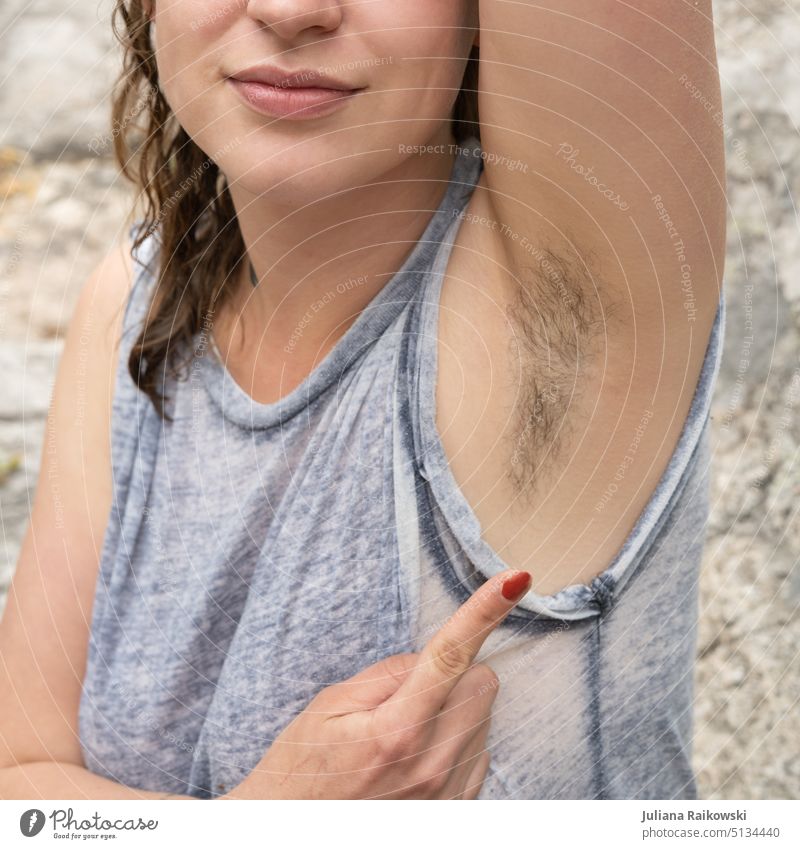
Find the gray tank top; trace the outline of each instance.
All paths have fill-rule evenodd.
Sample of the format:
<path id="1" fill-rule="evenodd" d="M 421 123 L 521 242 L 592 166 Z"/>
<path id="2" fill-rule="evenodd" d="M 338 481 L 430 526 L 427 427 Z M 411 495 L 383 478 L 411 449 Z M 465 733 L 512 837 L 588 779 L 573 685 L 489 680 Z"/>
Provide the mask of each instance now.
<path id="1" fill-rule="evenodd" d="M 224 793 L 248 775 L 278 734 L 318 691 L 393 653 L 419 651 L 437 628 L 485 579 L 507 567 L 482 537 L 478 520 L 454 480 L 435 426 L 436 334 L 440 286 L 463 210 L 481 171 L 480 149 L 474 140 L 456 160 L 446 194 L 405 261 L 318 367 L 299 386 L 274 404 L 257 403 L 237 384 L 201 332 L 187 378 L 168 387 L 174 423 L 164 424 L 128 375 L 126 357 L 148 310 L 157 259 L 157 239 L 152 234 L 136 254 L 136 278 L 126 307 L 111 422 L 114 497 L 102 548 L 78 726 L 87 768 L 131 787 L 209 797 Z M 492 665 L 501 680 L 489 742 L 493 762 L 479 798 L 688 798 L 696 794 L 690 759 L 697 585 L 708 506 L 708 416 L 721 350 L 725 302 L 721 300 L 694 399 L 677 446 L 643 513 L 610 567 L 589 584 L 571 586 L 551 597 L 529 596 L 489 638 L 477 658 Z"/>

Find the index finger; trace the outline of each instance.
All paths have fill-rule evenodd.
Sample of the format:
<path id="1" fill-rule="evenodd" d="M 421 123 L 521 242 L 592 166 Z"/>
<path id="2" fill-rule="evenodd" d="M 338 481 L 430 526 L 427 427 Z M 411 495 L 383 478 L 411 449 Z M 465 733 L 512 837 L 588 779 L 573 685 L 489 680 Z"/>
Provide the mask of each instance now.
<path id="1" fill-rule="evenodd" d="M 404 723 L 411 725 L 427 721 L 438 713 L 460 678 L 470 667 L 489 634 L 503 620 L 530 588 L 532 577 L 527 571 L 508 570 L 486 581 L 447 621 L 431 639 L 419 655 L 416 665 L 385 705 L 394 704 L 402 714 Z"/>

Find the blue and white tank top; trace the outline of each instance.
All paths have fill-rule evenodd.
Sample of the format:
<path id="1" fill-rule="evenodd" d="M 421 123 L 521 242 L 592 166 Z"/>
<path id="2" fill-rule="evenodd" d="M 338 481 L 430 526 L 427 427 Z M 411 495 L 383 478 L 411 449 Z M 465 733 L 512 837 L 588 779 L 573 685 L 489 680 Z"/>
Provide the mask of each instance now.
<path id="1" fill-rule="evenodd" d="M 140 246 L 120 344 L 111 429 L 114 499 L 102 548 L 79 718 L 80 739 L 87 768 L 128 786 L 209 798 L 229 791 L 251 771 L 277 736 L 318 691 L 393 653 L 420 651 L 438 627 L 486 579 L 507 567 L 481 536 L 481 526 L 450 471 L 435 424 L 436 336 L 440 289 L 453 241 L 483 163 L 474 139 L 456 159 L 445 195 L 407 259 L 314 371 L 277 403 L 257 403 L 234 381 L 211 344 L 199 344 L 186 379 L 170 385 L 172 423 L 164 423 L 127 372 L 127 357 L 148 310 L 158 259 L 157 231 Z M 696 642 L 697 582 L 708 509 L 709 409 L 721 352 L 724 306 L 721 299 L 691 408 L 672 457 L 642 514 L 612 564 L 594 580 L 543 598 L 532 591 L 486 642 L 477 660 L 490 663 L 501 680 L 488 743 L 493 759 L 479 798 L 691 798 L 696 792 L 691 762 L 693 664 Z"/>

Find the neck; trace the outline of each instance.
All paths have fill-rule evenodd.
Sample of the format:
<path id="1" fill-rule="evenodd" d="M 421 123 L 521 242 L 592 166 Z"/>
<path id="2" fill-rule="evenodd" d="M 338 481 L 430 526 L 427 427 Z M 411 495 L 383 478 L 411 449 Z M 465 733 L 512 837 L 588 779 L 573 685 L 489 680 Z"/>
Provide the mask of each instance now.
<path id="1" fill-rule="evenodd" d="M 214 330 L 220 347 L 230 355 L 246 357 L 241 345 L 252 340 L 260 358 L 269 352 L 271 362 L 291 360 L 294 368 L 304 371 L 325 355 L 399 268 L 420 237 L 445 193 L 455 157 L 434 153 L 406 158 L 398 167 L 370 185 L 358 186 L 332 197 L 292 209 L 270 197 L 270 191 L 254 197 L 235 184 L 229 187 L 250 262 L 259 284 L 252 286 L 249 263 L 245 262 L 230 303 L 230 322 L 223 320 Z"/>

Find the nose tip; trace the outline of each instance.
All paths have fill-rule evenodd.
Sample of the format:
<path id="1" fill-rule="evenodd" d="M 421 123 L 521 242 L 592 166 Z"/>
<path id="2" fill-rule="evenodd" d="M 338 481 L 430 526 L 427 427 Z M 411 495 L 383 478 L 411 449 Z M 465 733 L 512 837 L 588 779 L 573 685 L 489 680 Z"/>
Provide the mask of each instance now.
<path id="1" fill-rule="evenodd" d="M 339 0 L 252 0 L 247 5 L 247 14 L 252 18 L 266 25 L 284 40 L 291 40 L 310 30 L 326 33 L 334 31 L 342 24 L 342 7 Z"/>

